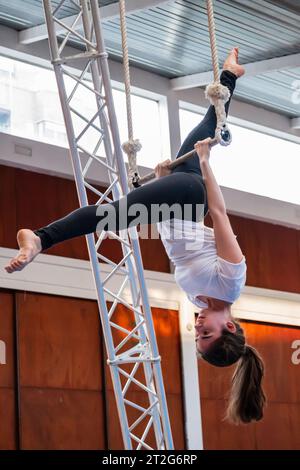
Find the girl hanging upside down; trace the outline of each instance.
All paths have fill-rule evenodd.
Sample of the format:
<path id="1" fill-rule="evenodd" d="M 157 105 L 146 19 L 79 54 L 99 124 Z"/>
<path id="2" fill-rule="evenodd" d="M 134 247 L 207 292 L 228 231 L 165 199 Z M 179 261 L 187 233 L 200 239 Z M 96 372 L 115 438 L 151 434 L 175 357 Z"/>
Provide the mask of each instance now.
<path id="1" fill-rule="evenodd" d="M 115 230 L 120 230 L 136 224 L 136 217 L 126 212 L 126 216 L 119 218 L 121 208 L 126 206 L 128 210 L 136 204 L 143 205 L 148 209 L 148 218 L 145 223 L 149 224 L 154 222 L 151 209 L 155 205 L 166 204 L 170 207 L 176 205 L 184 211 L 187 206 L 191 208 L 189 215 L 177 218 L 168 212 L 166 216 L 156 220 L 161 237 L 168 255 L 175 265 L 175 279 L 191 301 L 201 309 L 195 324 L 197 353 L 205 360 L 215 366 L 223 367 L 237 363 L 227 412 L 228 418 L 237 423 L 241 422 L 246 423 L 262 418 L 265 398 L 261 384 L 264 372 L 263 362 L 255 349 L 247 344 L 242 327 L 231 317 L 231 305 L 239 297 L 246 280 L 246 265 L 244 256 L 233 232 L 226 210 L 224 200 L 209 163 L 211 138 L 215 136 L 216 116 L 214 107 L 210 106 L 202 122 L 188 135 L 178 154 L 177 158 L 195 148 L 195 155 L 171 171 L 168 169 L 169 159 L 155 168 L 156 180 L 132 191 L 118 201 L 112 203 L 80 208 L 63 218 L 35 231 L 23 229 L 18 232 L 17 236 L 20 252 L 5 269 L 9 273 L 21 270 L 39 254 L 57 243 L 79 236 L 99 231 L 99 227 L 109 209 L 114 209 L 116 217 Z M 237 79 L 245 73 L 244 68 L 238 64 L 238 49 L 234 48 L 226 59 L 221 76 L 221 83 L 228 88 L 232 97 Z M 213 229 L 206 227 L 202 222 L 209 209 L 213 224 Z M 180 224 L 184 225 L 184 235 L 180 237 L 175 236 Z M 103 224 L 101 230 L 108 230 L 107 225 Z M 226 105 L 226 114 L 228 112 L 230 101 Z M 202 234 L 193 239 L 195 233 Z M 203 209 L 200 217 L 199 207 Z"/>

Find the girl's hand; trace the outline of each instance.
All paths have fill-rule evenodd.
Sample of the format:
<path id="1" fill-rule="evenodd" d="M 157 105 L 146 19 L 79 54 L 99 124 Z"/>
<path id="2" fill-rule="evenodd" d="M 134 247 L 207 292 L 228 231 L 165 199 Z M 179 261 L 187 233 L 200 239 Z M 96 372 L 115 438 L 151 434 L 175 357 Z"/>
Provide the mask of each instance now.
<path id="1" fill-rule="evenodd" d="M 158 178 L 171 174 L 171 170 L 168 168 L 172 160 L 168 159 L 163 162 L 158 164 L 155 168 L 154 171 L 157 179 Z"/>
<path id="2" fill-rule="evenodd" d="M 200 164 L 203 161 L 208 161 L 210 156 L 211 145 L 210 145 L 212 140 L 211 138 L 207 138 L 206 140 L 200 141 L 197 142 L 194 147 L 197 152 L 198 155 L 200 160 Z"/>

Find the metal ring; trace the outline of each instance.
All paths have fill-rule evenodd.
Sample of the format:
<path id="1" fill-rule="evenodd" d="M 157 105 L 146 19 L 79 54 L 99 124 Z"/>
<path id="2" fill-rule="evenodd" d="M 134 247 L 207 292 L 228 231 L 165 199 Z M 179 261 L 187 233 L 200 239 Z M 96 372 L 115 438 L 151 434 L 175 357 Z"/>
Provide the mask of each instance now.
<path id="1" fill-rule="evenodd" d="M 232 135 L 230 129 L 226 126 L 228 125 L 224 125 L 223 128 L 220 133 L 221 137 L 221 139 L 220 144 L 223 146 L 227 146 L 231 144 L 232 140 Z"/>

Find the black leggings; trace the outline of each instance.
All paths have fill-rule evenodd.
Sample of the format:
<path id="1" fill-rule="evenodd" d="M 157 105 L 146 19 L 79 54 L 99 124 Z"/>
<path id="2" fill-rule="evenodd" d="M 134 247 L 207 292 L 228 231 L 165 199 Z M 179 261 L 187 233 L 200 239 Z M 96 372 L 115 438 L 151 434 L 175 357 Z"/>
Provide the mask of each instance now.
<path id="1" fill-rule="evenodd" d="M 124 219 L 119 221 L 119 215 L 123 212 L 122 207 L 129 209 L 136 204 L 143 204 L 147 209 L 147 219 L 145 223 L 149 224 L 178 216 L 167 211 L 166 216 L 160 211 L 158 218 L 154 220 L 151 208 L 155 205 L 166 204 L 170 207 L 176 204 L 182 209 L 182 218 L 198 221 L 204 218 L 208 211 L 206 191 L 203 180 L 198 156 L 196 154 L 185 162 L 176 167 L 170 175 L 157 179 L 134 190 L 119 200 L 108 204 L 92 205 L 77 209 L 65 217 L 33 232 L 40 237 L 43 251 L 60 242 L 79 236 L 101 230 L 113 230 L 110 226 L 104 223 L 111 208 L 116 215 L 114 229 L 121 230 L 141 223 L 136 214 L 128 215 L 127 210 Z M 187 137 L 181 147 L 176 158 L 188 152 L 194 148 L 195 143 L 208 137 L 214 137 L 216 125 L 216 116 L 214 106 L 210 106 L 203 120 Z M 232 97 L 237 77 L 229 71 L 223 71 L 221 75 L 221 83 L 229 88 Z M 185 216 L 185 205 L 189 205 L 191 210 Z M 228 114 L 230 101 L 226 105 L 226 113 Z"/>

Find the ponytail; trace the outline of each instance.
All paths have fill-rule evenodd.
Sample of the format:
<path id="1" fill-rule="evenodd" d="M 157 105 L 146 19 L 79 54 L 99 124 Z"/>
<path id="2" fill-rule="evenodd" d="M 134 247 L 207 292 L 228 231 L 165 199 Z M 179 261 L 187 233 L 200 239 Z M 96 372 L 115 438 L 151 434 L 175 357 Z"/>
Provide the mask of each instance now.
<path id="1" fill-rule="evenodd" d="M 230 421 L 236 424 L 243 423 L 249 423 L 254 420 L 259 422 L 263 417 L 263 410 L 266 400 L 262 386 L 262 381 L 264 374 L 264 365 L 262 360 L 258 353 L 253 347 L 246 345 L 244 353 L 239 361 L 236 369 L 232 378 L 232 386 L 226 416 Z"/>
<path id="2" fill-rule="evenodd" d="M 263 416 L 263 410 L 266 400 L 262 385 L 262 381 L 264 374 L 264 364 L 258 352 L 252 347 L 244 343 L 245 339 L 244 332 L 239 323 L 235 321 L 236 332 L 232 334 L 229 330 L 224 330 L 220 338 L 216 339 L 207 352 L 201 354 L 202 358 L 211 364 L 220 367 L 229 366 L 237 362 L 236 369 L 232 378 L 232 386 L 226 416 L 227 419 L 236 424 L 243 423 L 249 423 L 254 420 L 257 421 L 261 420 Z"/>

